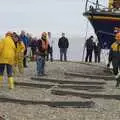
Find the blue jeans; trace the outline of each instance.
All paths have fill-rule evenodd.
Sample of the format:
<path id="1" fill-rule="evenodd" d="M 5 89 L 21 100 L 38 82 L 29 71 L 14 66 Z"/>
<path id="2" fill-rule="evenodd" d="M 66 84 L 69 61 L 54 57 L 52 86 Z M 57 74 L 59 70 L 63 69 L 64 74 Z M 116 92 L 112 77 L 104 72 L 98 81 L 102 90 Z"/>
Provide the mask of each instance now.
<path id="1" fill-rule="evenodd" d="M 12 70 L 12 65 L 6 64 L 0 64 L 0 75 L 3 76 L 5 67 L 6 67 L 7 71 L 7 73 L 8 77 L 12 77 L 13 69 Z"/>
<path id="2" fill-rule="evenodd" d="M 67 48 L 60 48 L 60 61 L 62 61 L 63 60 L 63 56 L 64 54 L 64 61 L 67 61 Z"/>
<path id="3" fill-rule="evenodd" d="M 44 74 L 45 61 L 45 57 L 43 56 L 37 56 L 37 74 L 39 75 Z"/>

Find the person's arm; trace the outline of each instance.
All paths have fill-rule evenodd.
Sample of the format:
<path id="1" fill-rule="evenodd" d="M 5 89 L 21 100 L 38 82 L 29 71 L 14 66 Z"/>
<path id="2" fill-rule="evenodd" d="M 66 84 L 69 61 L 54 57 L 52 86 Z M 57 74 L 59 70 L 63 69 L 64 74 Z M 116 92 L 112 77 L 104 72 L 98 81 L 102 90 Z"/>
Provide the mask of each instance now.
<path id="1" fill-rule="evenodd" d="M 60 38 L 58 42 L 58 46 L 60 49 Z"/>
<path id="2" fill-rule="evenodd" d="M 69 42 L 67 38 L 67 48 L 69 48 Z"/>
<path id="3" fill-rule="evenodd" d="M 4 39 L 0 40 L 0 54 L 2 52 L 4 45 L 4 40 L 2 40 Z"/>
<path id="4" fill-rule="evenodd" d="M 112 52 L 113 54 L 112 47 L 109 52 L 108 61 L 107 67 L 110 67 L 110 64 L 112 60 Z"/>

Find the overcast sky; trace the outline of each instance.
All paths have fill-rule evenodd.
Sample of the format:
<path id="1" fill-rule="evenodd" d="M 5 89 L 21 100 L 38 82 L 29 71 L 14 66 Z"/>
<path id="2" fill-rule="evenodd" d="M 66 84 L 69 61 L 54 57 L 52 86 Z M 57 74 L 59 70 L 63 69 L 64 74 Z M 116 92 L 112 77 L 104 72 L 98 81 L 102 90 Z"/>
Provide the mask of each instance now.
<path id="1" fill-rule="evenodd" d="M 54 33 L 66 32 L 70 34 L 83 36 L 85 35 L 86 27 L 86 23 L 87 21 L 85 17 L 83 17 L 82 13 L 84 12 L 85 2 L 85 0 L 0 0 L 0 13 L 1 17 L 0 22 L 0 35 L 1 35 L 7 31 L 11 31 L 10 30 L 14 31 L 18 31 L 23 30 L 33 33 L 33 35 L 37 35 L 38 36 L 40 32 L 45 31 L 50 31 Z M 108 0 L 99 0 L 106 5 L 107 1 Z M 92 29 L 90 25 L 89 26 L 89 31 L 92 31 Z"/>

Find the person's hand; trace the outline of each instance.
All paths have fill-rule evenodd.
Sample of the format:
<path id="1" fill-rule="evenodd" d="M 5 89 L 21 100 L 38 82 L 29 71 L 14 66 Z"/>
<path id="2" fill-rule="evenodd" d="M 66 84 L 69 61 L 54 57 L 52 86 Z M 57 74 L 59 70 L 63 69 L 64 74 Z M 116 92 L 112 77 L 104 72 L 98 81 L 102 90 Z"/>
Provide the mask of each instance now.
<path id="1" fill-rule="evenodd" d="M 107 66 L 108 69 L 110 67 L 110 63 L 108 63 Z"/>
<path id="2" fill-rule="evenodd" d="M 47 53 L 49 52 L 45 51 L 45 55 L 49 54 Z"/>

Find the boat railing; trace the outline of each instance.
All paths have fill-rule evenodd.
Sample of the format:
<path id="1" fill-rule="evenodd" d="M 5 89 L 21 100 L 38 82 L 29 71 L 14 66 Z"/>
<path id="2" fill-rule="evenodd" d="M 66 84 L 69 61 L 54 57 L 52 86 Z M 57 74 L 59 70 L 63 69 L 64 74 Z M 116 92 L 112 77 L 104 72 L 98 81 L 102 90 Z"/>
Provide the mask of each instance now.
<path id="1" fill-rule="evenodd" d="M 101 4 L 87 0 L 85 11 L 86 12 L 97 12 L 110 13 L 115 13 L 118 14 L 116 13 L 120 14 L 120 8 L 109 8 Z"/>

